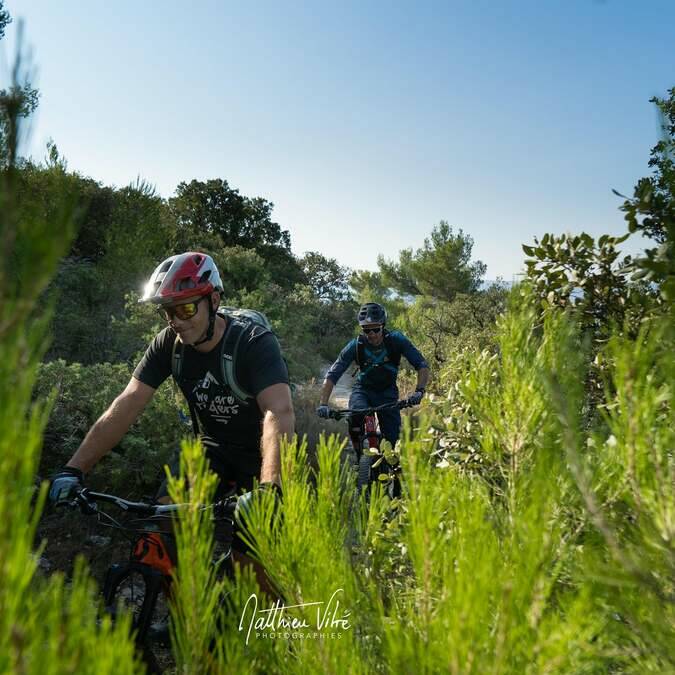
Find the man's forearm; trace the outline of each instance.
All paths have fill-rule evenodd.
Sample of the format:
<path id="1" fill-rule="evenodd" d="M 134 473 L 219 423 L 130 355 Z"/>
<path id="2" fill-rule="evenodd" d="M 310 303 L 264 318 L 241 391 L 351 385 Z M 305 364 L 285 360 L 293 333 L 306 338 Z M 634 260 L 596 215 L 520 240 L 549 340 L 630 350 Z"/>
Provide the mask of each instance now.
<path id="1" fill-rule="evenodd" d="M 334 387 L 334 383 L 330 380 L 326 379 L 323 384 L 320 394 L 320 405 L 327 405 L 331 394 Z"/>
<path id="2" fill-rule="evenodd" d="M 282 438 L 292 439 L 295 429 L 295 416 L 292 408 L 279 412 L 273 412 L 269 409 L 265 414 L 263 425 L 263 431 L 261 443 L 262 463 L 260 478 L 260 482 L 272 482 L 280 484 L 280 475 L 281 471 L 280 460 L 280 451 Z"/>
<path id="3" fill-rule="evenodd" d="M 425 389 L 428 383 L 430 374 L 429 368 L 421 368 L 417 373 L 417 383 L 416 388 L 420 388 Z"/>
<path id="4" fill-rule="evenodd" d="M 131 413 L 123 400 L 116 399 L 94 424 L 77 450 L 66 465 L 81 469 L 85 473 L 91 470 L 101 458 L 119 443 L 136 418 L 135 414 Z"/>

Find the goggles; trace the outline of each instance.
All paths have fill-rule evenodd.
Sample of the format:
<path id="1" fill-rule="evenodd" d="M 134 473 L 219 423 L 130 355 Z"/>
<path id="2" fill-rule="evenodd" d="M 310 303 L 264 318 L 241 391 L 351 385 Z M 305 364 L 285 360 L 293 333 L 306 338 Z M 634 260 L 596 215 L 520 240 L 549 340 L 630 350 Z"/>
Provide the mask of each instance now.
<path id="1" fill-rule="evenodd" d="M 162 307 L 158 311 L 159 313 L 165 320 L 170 321 L 177 317 L 180 320 L 188 320 L 194 317 L 198 311 L 198 305 L 205 296 L 196 301 L 173 306 Z"/>
<path id="2" fill-rule="evenodd" d="M 371 333 L 376 334 L 380 333 L 382 329 L 382 325 L 377 327 L 371 328 L 362 328 L 362 332 L 367 335 Z"/>

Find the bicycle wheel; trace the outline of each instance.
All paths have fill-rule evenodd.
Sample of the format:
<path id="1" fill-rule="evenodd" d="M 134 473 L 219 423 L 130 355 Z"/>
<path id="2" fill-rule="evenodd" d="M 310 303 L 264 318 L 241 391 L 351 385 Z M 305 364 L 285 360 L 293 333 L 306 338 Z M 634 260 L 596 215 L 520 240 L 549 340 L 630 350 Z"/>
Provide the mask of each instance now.
<path id="1" fill-rule="evenodd" d="M 168 625 L 169 617 L 169 609 L 165 591 L 167 580 L 163 575 L 147 565 L 132 562 L 124 564 L 112 565 L 106 575 L 104 586 L 104 599 L 107 610 L 114 618 L 120 610 L 130 612 L 132 616 L 132 629 L 137 648 L 147 668 L 149 673 L 162 673 L 164 669 L 160 662 L 168 659 L 158 657 L 165 656 L 170 642 Z"/>
<path id="2" fill-rule="evenodd" d="M 371 471 L 370 480 L 371 484 L 382 482 L 384 485 L 384 493 L 392 500 L 400 498 L 402 493 L 400 478 L 400 467 L 391 465 L 384 459 L 375 467 L 371 467 Z"/>
<path id="3" fill-rule="evenodd" d="M 360 456 L 357 475 L 357 493 L 359 494 L 364 491 L 366 492 L 366 496 L 368 499 L 371 479 L 372 463 L 373 458 L 369 455 L 364 454 Z"/>

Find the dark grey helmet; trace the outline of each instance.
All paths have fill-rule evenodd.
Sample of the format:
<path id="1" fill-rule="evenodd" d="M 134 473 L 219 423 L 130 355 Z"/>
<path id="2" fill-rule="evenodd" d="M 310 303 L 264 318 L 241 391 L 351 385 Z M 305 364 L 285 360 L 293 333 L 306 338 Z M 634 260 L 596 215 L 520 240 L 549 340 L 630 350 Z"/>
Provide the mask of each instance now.
<path id="1" fill-rule="evenodd" d="M 365 303 L 359 310 L 357 318 L 359 325 L 376 324 L 386 325 L 387 313 L 385 308 L 381 305 L 377 303 Z"/>

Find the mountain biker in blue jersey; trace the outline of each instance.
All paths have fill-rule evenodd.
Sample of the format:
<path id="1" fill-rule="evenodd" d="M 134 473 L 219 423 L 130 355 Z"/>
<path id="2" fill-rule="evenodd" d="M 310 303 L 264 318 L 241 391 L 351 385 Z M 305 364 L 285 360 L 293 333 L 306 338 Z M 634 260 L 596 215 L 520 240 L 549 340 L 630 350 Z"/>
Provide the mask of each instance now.
<path id="1" fill-rule="evenodd" d="M 402 355 L 417 371 L 416 391 L 407 399 L 410 404 L 417 405 L 422 400 L 429 377 L 429 367 L 423 356 L 407 337 L 398 331 L 386 330 L 387 312 L 381 304 L 367 303 L 360 308 L 357 317 L 362 333 L 345 346 L 327 373 L 320 394 L 320 404 L 316 411 L 319 417 L 329 418 L 328 402 L 334 386 L 353 362 L 358 366 L 359 372 L 349 400 L 349 409 L 362 409 L 397 402 L 399 394 L 397 384 L 398 371 Z M 394 445 L 399 437 L 401 422 L 400 412 L 396 407 L 377 412 L 382 435 Z M 353 446 L 358 453 L 360 429 L 363 419 L 363 415 L 352 415 L 349 424 L 349 431 Z"/>

